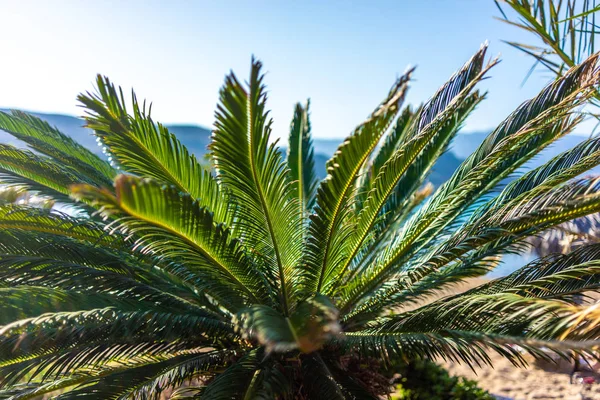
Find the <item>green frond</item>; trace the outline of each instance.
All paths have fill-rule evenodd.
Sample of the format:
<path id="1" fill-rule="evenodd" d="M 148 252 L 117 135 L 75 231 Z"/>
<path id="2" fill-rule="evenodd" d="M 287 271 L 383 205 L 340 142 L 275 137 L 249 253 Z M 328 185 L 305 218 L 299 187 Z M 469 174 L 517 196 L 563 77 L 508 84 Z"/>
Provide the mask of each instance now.
<path id="1" fill-rule="evenodd" d="M 99 249 L 103 248 L 111 253 L 111 257 L 117 257 L 119 261 L 126 263 L 137 272 L 138 278 L 145 283 L 166 293 L 170 293 L 189 302 L 201 304 L 210 308 L 210 303 L 203 295 L 198 293 L 192 282 L 196 279 L 186 268 L 171 261 L 167 263 L 138 254 L 130 254 L 134 242 L 113 231 L 107 232 L 103 224 L 91 221 L 86 218 L 76 218 L 55 210 L 48 210 L 24 206 L 6 205 L 0 207 L 0 228 L 20 231 L 35 232 L 45 235 L 51 235 L 62 236 L 80 241 L 84 245 L 80 248 L 75 242 L 62 242 L 82 250 L 90 246 Z M 78 278 L 68 276 L 71 283 L 76 282 Z M 43 253 L 43 257 L 52 257 L 54 253 Z M 38 240 L 33 236 L 33 240 Z"/>
<path id="2" fill-rule="evenodd" d="M 371 187 L 372 180 L 378 175 L 380 169 L 391 156 L 408 141 L 415 132 L 417 122 L 420 118 L 423 110 L 423 105 L 413 110 L 412 105 L 406 105 L 399 114 L 394 126 L 384 138 L 380 147 L 369 166 L 368 173 L 364 175 L 369 179 L 364 182 L 361 192 L 367 192 Z"/>
<path id="3" fill-rule="evenodd" d="M 393 190 L 379 212 L 379 216 L 373 221 L 373 225 L 369 230 L 372 237 L 365 244 L 358 255 L 359 260 L 351 269 L 351 273 L 341 292 L 341 307 L 353 305 L 352 296 L 358 294 L 357 288 L 361 287 L 365 282 L 361 279 L 356 279 L 392 241 L 404 219 L 427 197 L 431 194 L 432 185 L 421 186 L 428 172 L 439 157 L 446 149 L 453 137 L 469 114 L 484 97 L 475 92 L 464 99 L 455 111 L 453 116 L 441 127 L 437 135 L 438 140 L 429 142 L 421 155 L 410 165 Z"/>
<path id="4" fill-rule="evenodd" d="M 354 195 L 355 183 L 361 169 L 396 116 L 405 97 L 411 75 L 414 70 L 409 70 L 406 74 L 399 78 L 393 86 L 388 95 L 367 120 L 360 125 L 340 146 L 332 158 L 327 163 L 327 175 L 318 188 L 315 211 L 310 218 L 308 241 L 306 245 L 306 269 L 303 286 L 307 293 L 321 293 L 332 269 L 344 259 L 343 244 L 351 233 L 352 227 L 348 220 L 351 214 L 350 202 Z"/>
<path id="5" fill-rule="evenodd" d="M 0 128 L 26 143 L 34 150 L 58 161 L 64 165 L 74 169 L 85 175 L 99 186 L 111 184 L 116 172 L 108 163 L 71 138 L 37 117 L 17 110 L 13 110 L 9 113 L 0 112 Z"/>
<path id="6" fill-rule="evenodd" d="M 0 208 L 0 227 L 6 229 L 0 236 L 3 242 L 0 246 L 0 257 L 4 262 L 5 269 L 0 273 L 3 277 L 0 281 L 5 283 L 18 281 L 24 284 L 71 288 L 76 287 L 87 292 L 116 290 L 119 286 L 126 289 L 119 295 L 125 295 L 129 292 L 137 298 L 154 297 L 160 292 L 168 294 L 166 298 L 167 304 L 176 304 L 180 307 L 192 304 L 212 308 L 206 298 L 197 292 L 193 285 L 188 282 L 191 274 L 181 266 L 172 262 L 168 264 L 147 258 L 143 259 L 133 256 L 126 240 L 115 233 L 109 235 L 102 226 L 86 219 L 74 218 L 56 211 L 8 205 Z M 123 267 L 106 272 L 106 266 Z M 113 275 L 115 271 L 124 276 Z"/>
<path id="7" fill-rule="evenodd" d="M 597 66 L 597 57 L 593 57 L 581 65 L 573 69 L 560 80 L 549 85 L 534 98 L 524 103 L 487 137 L 476 151 L 464 161 L 448 182 L 438 192 L 428 206 L 418 218 L 425 217 L 429 220 L 430 209 L 439 207 L 438 203 L 443 203 L 444 199 L 448 199 L 449 208 L 462 210 L 499 182 L 527 160 L 557 138 L 571 131 L 579 119 L 571 117 L 571 111 L 582 104 L 582 100 L 589 96 L 593 86 L 597 84 L 600 72 Z M 456 196 L 463 193 L 469 193 L 469 197 L 462 196 L 450 203 L 451 194 Z"/>
<path id="8" fill-rule="evenodd" d="M 471 225 L 487 223 L 510 215 L 514 216 L 523 211 L 532 208 L 531 204 L 540 204 L 540 201 L 545 201 L 553 197 L 552 192 L 558 192 L 568 197 L 570 184 L 564 185 L 567 181 L 574 178 L 600 163 L 600 142 L 596 139 L 588 139 L 571 149 L 560 154 L 545 164 L 530 171 L 506 186 L 497 197 L 488 201 L 473 214 L 468 222 Z M 498 251 L 516 242 L 524 235 L 517 235 L 503 244 L 495 243 L 495 245 L 481 248 L 474 254 L 478 257 L 490 256 L 492 248 Z M 594 190 L 592 185 L 588 194 L 592 194 Z"/>
<path id="9" fill-rule="evenodd" d="M 332 373 L 318 352 L 317 353 L 306 355 L 301 359 L 302 363 L 302 372 L 306 386 L 305 390 L 310 398 L 325 398 L 335 400 L 344 400 L 346 399 L 339 384 L 335 379 Z"/>
<path id="10" fill-rule="evenodd" d="M 47 388 L 45 384 L 54 382 L 59 383 L 64 388 L 67 382 L 63 381 L 65 377 L 77 377 L 84 381 L 92 377 L 102 376 L 106 373 L 116 372 L 115 364 L 123 366 L 122 370 L 132 368 L 137 365 L 160 361 L 178 354 L 185 353 L 186 349 L 181 343 L 152 342 L 144 342 L 139 337 L 136 343 L 125 342 L 113 344 L 114 340 L 110 340 L 111 344 L 102 344 L 94 343 L 87 346 L 83 344 L 73 349 L 62 351 L 50 351 L 33 356 L 20 358 L 1 367 L 2 378 L 0 382 L 0 389 L 12 390 L 22 382 L 35 382 L 43 388 Z M 19 394 L 27 395 L 29 391 L 25 388 Z"/>
<path id="11" fill-rule="evenodd" d="M 505 43 L 532 58 L 534 62 L 527 75 L 525 81 L 540 65 L 558 77 L 562 75 L 570 68 L 581 63 L 588 57 L 597 52 L 596 41 L 598 30 L 596 17 L 600 9 L 595 2 L 571 0 L 563 1 L 531 1 L 509 0 L 502 1 L 503 6 L 496 0 L 496 4 L 502 15 L 501 21 L 518 28 L 525 33 L 536 40 L 535 44 L 511 41 L 505 41 Z M 509 19 L 504 12 L 504 6 L 513 10 L 519 21 Z M 600 94 L 596 92 L 593 99 L 590 103 L 598 107 L 600 98 Z M 585 113 L 597 119 L 598 114 L 596 109 Z"/>
<path id="12" fill-rule="evenodd" d="M 515 336 L 488 334 L 459 330 L 442 330 L 435 332 L 418 333 L 412 332 L 401 333 L 364 331 L 348 333 L 342 345 L 348 348 L 359 348 L 362 354 L 368 355 L 389 362 L 399 360 L 422 358 L 441 359 L 465 364 L 472 367 L 492 364 L 489 352 L 493 351 L 501 355 L 517 367 L 526 367 L 527 363 L 523 355 L 512 346 L 517 345 L 525 351 L 536 358 L 552 362 L 550 351 L 565 359 L 575 358 L 576 354 L 584 354 L 590 356 L 592 350 L 597 344 L 593 342 L 583 342 L 548 341 L 531 339 Z"/>
<path id="13" fill-rule="evenodd" d="M 49 210 L 33 207 L 14 205 L 9 204 L 0 206 L 0 228 L 5 229 L 16 229 L 49 234 L 64 236 L 83 241 L 99 246 L 105 246 L 118 249 L 123 249 L 126 245 L 126 241 L 124 237 L 116 234 L 109 234 L 104 231 L 104 226 L 85 218 L 74 217 L 62 212 L 55 210 Z"/>
<path id="14" fill-rule="evenodd" d="M 231 325 L 214 319 L 187 314 L 141 311 L 120 311 L 114 308 L 106 308 L 87 311 L 53 313 L 34 318 L 16 321 L 1 328 L 2 335 L 0 341 L 0 372 L 4 380 L 0 379 L 0 387 L 16 383 L 26 374 L 32 379 L 39 376 L 42 382 L 60 377 L 68 371 L 75 372 L 95 368 L 142 357 L 160 357 L 181 354 L 190 354 L 196 349 L 215 347 L 235 347 L 236 336 Z"/>
<path id="15" fill-rule="evenodd" d="M 403 222 L 409 216 L 412 209 L 430 195 L 433 190 L 428 190 L 424 182 L 435 163 L 443 153 L 447 151 L 452 139 L 460 129 L 467 118 L 479 103 L 486 97 L 477 91 L 467 97 L 457 108 L 453 116 L 440 129 L 436 136 L 447 140 L 430 141 L 422 152 L 410 166 L 398 183 L 380 213 L 381 217 L 377 222 L 376 234 L 383 239 L 382 235 Z"/>
<path id="16" fill-rule="evenodd" d="M 215 221 L 226 223 L 231 222 L 226 198 L 209 172 L 204 169 L 193 154 L 164 126 L 155 122 L 150 115 L 151 107 L 146 109 L 145 102 L 141 107 L 134 93 L 132 93 L 132 114 L 128 112 L 121 88 L 116 88 L 108 78 L 99 75 L 96 80 L 97 94 L 88 93 L 79 95 L 78 99 L 86 110 L 87 126 L 92 129 L 110 154 L 112 159 L 124 171 L 145 177 L 150 177 L 167 184 L 175 186 L 181 192 L 188 193 L 215 214 Z"/>
<path id="17" fill-rule="evenodd" d="M 442 248 L 436 249 L 433 264 L 442 265 L 475 248 L 479 248 L 494 239 L 504 236 L 520 236 L 534 234 L 548 227 L 585 215 L 599 211 L 600 194 L 598 191 L 600 187 L 597 179 L 581 179 L 523 201 L 510 204 L 466 225 L 445 242 Z"/>
<path id="18" fill-rule="evenodd" d="M 582 142 L 573 148 L 560 154 L 544 164 L 526 173 L 521 177 L 508 184 L 497 196 L 481 206 L 471 218 L 474 224 L 481 224 L 481 216 L 485 214 L 490 215 L 505 213 L 507 204 L 511 203 L 513 208 L 518 208 L 526 200 L 554 190 L 558 186 L 592 168 L 600 163 L 600 141 L 596 139 L 590 139 Z M 416 284 L 404 295 L 397 301 L 404 301 L 424 295 L 421 289 L 432 290 L 443 290 L 446 284 L 457 282 L 467 277 L 480 276 L 490 271 L 498 262 L 498 256 L 517 240 L 514 236 L 501 244 L 496 242 L 492 245 L 480 249 L 469 257 L 436 273 L 431 277 L 426 277 L 425 282 Z"/>
<path id="19" fill-rule="evenodd" d="M 503 212 L 495 212 L 484 218 L 467 224 L 438 246 L 433 247 L 424 258 L 418 260 L 396 276 L 394 282 L 378 292 L 345 316 L 344 320 L 350 320 L 362 314 L 370 315 L 379 313 L 383 308 L 393 306 L 401 298 L 411 291 L 414 283 L 439 270 L 443 266 L 462 257 L 472 251 L 477 255 L 473 258 L 479 259 L 493 255 L 486 251 L 490 249 L 497 254 L 509 244 L 541 231 L 547 228 L 580 216 L 600 211 L 600 199 L 598 180 L 581 179 L 529 200 Z M 437 276 L 442 285 L 444 277 Z M 455 270 L 449 268 L 448 272 L 455 274 Z"/>
<path id="20" fill-rule="evenodd" d="M 599 272 L 600 244 L 590 244 L 579 248 L 568 254 L 553 254 L 534 261 L 522 267 L 505 277 L 497 279 L 466 292 L 465 295 L 478 294 L 515 293 L 527 297 L 550 298 L 558 298 L 569 301 L 573 296 L 578 295 L 586 291 L 597 291 L 599 287 Z"/>
<path id="21" fill-rule="evenodd" d="M 470 92 L 477 83 L 482 79 L 493 63 L 484 68 L 485 47 L 463 66 L 424 107 L 421 116 L 416 122 L 414 136 L 407 140 L 400 149 L 393 153 L 380 169 L 378 174 L 374 180 L 360 211 L 357 217 L 355 233 L 348 239 L 349 253 L 339 268 L 333 270 L 337 280 L 341 280 L 373 229 L 378 217 L 401 180 L 406 177 L 401 190 L 412 187 L 415 192 L 422 182 L 420 178 L 433 164 L 442 153 L 456 132 L 457 125 L 456 120 L 457 113 L 472 109 L 473 99 L 469 97 Z M 420 171 L 413 171 L 420 166 L 424 167 Z M 406 175 L 412 171 L 416 176 Z M 432 110 L 438 111 L 433 114 Z"/>
<path id="22" fill-rule="evenodd" d="M 72 376 L 57 379 L 47 383 L 38 383 L 31 382 L 12 385 L 10 388 L 4 390 L 0 389 L 0 399 L 21 400 L 25 400 L 36 399 L 43 395 L 64 389 L 77 384 L 87 377 L 76 376 Z"/>
<path id="23" fill-rule="evenodd" d="M 64 166 L 57 162 L 47 157 L 38 155 L 26 150 L 22 150 L 10 145 L 0 144 L 0 183 L 25 187 L 29 190 L 54 198 L 62 202 L 70 203 L 69 196 L 69 186 L 76 183 L 86 183 L 94 185 L 95 183 L 84 176 L 77 171 Z"/>
<path id="24" fill-rule="evenodd" d="M 244 399 L 270 400 L 274 398 L 279 398 L 283 400 L 290 400 L 294 398 L 295 392 L 293 386 L 293 377 L 288 376 L 284 367 L 279 363 L 274 362 L 267 364 L 263 364 L 260 370 L 255 373 L 244 396 Z"/>
<path id="25" fill-rule="evenodd" d="M 418 109 L 414 110 L 411 105 L 406 105 L 399 114 L 393 127 L 385 135 L 381 141 L 380 147 L 372 153 L 371 160 L 367 161 L 362 167 L 356 184 L 358 186 L 355 197 L 356 205 L 357 210 L 362 208 L 362 204 L 365 200 L 372 186 L 372 182 L 379 172 L 380 169 L 383 165 L 391 156 L 414 131 L 416 122 L 420 116 L 423 106 L 422 104 Z"/>
<path id="26" fill-rule="evenodd" d="M 294 304 L 294 282 L 297 278 L 304 226 L 294 187 L 290 180 L 287 167 L 275 143 L 270 143 L 271 123 L 266 110 L 266 94 L 260 62 L 253 60 L 248 88 L 244 87 L 233 74 L 229 75 L 220 93 L 220 101 L 216 115 L 215 131 L 210 146 L 212 158 L 219 182 L 230 192 L 240 207 L 235 233 L 258 254 L 264 257 L 273 289 L 280 291 L 279 305 L 287 316 Z"/>
<path id="27" fill-rule="evenodd" d="M 310 103 L 308 100 L 305 107 L 299 103 L 296 105 L 293 119 L 291 125 L 288 143 L 289 143 L 287 158 L 287 163 L 290 173 L 290 179 L 294 183 L 296 195 L 299 199 L 303 214 L 309 212 L 314 207 L 315 196 L 318 180 L 314 168 L 314 151 L 311 134 L 311 127 L 309 117 L 309 107 Z"/>
<path id="28" fill-rule="evenodd" d="M 554 140 L 570 131 L 580 119 L 571 117 L 574 108 L 581 105 L 591 94 L 598 82 L 600 71 L 597 67 L 598 57 L 592 57 L 583 64 L 572 69 L 559 80 L 547 86 L 538 96 L 524 103 L 487 137 L 477 150 L 461 164 L 455 173 L 407 223 L 394 241 L 371 267 L 363 281 L 355 290 L 356 295 L 363 296 L 382 284 L 400 266 L 413 255 L 428 244 L 470 206 L 493 188 L 502 180 Z"/>
<path id="29" fill-rule="evenodd" d="M 222 366 L 229 352 L 225 351 L 209 351 L 199 354 L 184 354 L 163 361 L 131 368 L 94 379 L 90 379 L 81 383 L 82 388 L 73 390 L 57 396 L 57 400 L 88 398 L 96 398 L 98 393 L 102 393 L 103 398 L 108 399 L 136 398 L 153 399 L 160 399 L 164 391 L 190 381 L 193 378 L 210 374 L 211 369 Z"/>
<path id="30" fill-rule="evenodd" d="M 73 187 L 74 196 L 85 199 L 99 207 L 104 216 L 112 216 L 118 218 L 113 224 L 112 228 L 137 238 L 136 245 L 139 251 L 164 259 L 177 260 L 197 276 L 195 282 L 199 290 L 204 291 L 235 310 L 241 309 L 245 298 L 254 303 L 269 303 L 269 295 L 263 274 L 246 254 L 239 241 L 232 239 L 229 230 L 220 224 L 215 225 L 212 214 L 189 195 L 180 193 L 176 187 L 162 185 L 151 180 L 124 175 L 120 175 L 115 182 L 115 198 L 111 193 L 88 186 Z"/>
<path id="31" fill-rule="evenodd" d="M 106 249 L 77 241 L 67 237 L 18 229 L 0 230 L 0 257 L 5 261 L 11 256 L 36 257 L 42 259 L 61 261 L 66 264 L 77 264 L 100 271 L 108 271 L 127 276 L 133 276 L 132 269 L 125 260 L 112 254 Z M 1 270 L 0 274 L 6 274 L 8 270 Z"/>
<path id="32" fill-rule="evenodd" d="M 374 392 L 372 382 L 366 381 L 361 381 L 347 372 L 340 361 L 330 358 L 323 360 L 333 378 L 338 384 L 345 397 L 356 400 L 378 400 L 380 397 L 371 393 Z"/>
<path id="33" fill-rule="evenodd" d="M 242 356 L 242 357 L 220 374 L 202 391 L 201 398 L 207 400 L 219 400 L 227 398 L 237 398 L 247 400 L 251 399 L 252 391 L 252 387 L 251 383 L 255 376 L 260 373 L 261 364 L 264 358 L 264 352 L 261 348 L 251 351 Z"/>
<path id="34" fill-rule="evenodd" d="M 597 137 L 581 142 L 573 148 L 561 153 L 544 164 L 529 171 L 522 176 L 509 183 L 495 198 L 489 200 L 470 217 L 471 222 L 480 219 L 484 215 L 490 215 L 508 207 L 513 207 L 517 204 L 526 202 L 533 197 L 549 192 L 563 183 L 583 173 L 600 164 L 600 141 Z"/>
<path id="35" fill-rule="evenodd" d="M 160 269 L 150 268 L 143 264 L 138 265 L 132 260 L 121 254 L 112 253 L 102 248 L 92 246 L 63 237 L 17 230 L 0 231 L 0 282 L 7 285 L 41 286 L 50 288 L 97 293 L 109 293 L 116 298 L 121 298 L 139 301 L 146 301 L 161 307 L 175 307 L 199 313 L 202 302 L 198 301 L 198 296 L 193 296 L 190 301 L 177 295 L 187 294 L 184 286 L 178 284 L 175 289 L 170 277 L 160 273 Z"/>
<path id="36" fill-rule="evenodd" d="M 171 400 L 176 400 L 195 399 L 199 398 L 204 390 L 205 386 L 197 384 L 193 386 L 184 386 L 177 389 L 172 392 L 169 398 Z"/>
<path id="37" fill-rule="evenodd" d="M 42 315 L 46 313 L 88 310 L 105 307 L 114 306 L 130 310 L 139 309 L 141 305 L 132 300 L 123 299 L 105 294 L 95 293 L 83 293 L 71 290 L 44 287 L 28 286 L 14 286 L 0 289 L 0 326 L 14 321 Z"/>
<path id="38" fill-rule="evenodd" d="M 434 333 L 446 330 L 458 330 L 484 334 L 505 335 L 547 341 L 558 341 L 568 339 L 574 341 L 575 348 L 585 349 L 583 344 L 576 345 L 577 341 L 596 341 L 600 331 L 595 321 L 598 316 L 597 305 L 587 306 L 578 306 L 559 300 L 525 296 L 512 292 L 504 292 L 485 294 L 471 292 L 471 293 L 442 299 L 421 307 L 415 310 L 378 318 L 369 324 L 368 330 L 373 333 L 379 332 L 408 333 Z M 559 341 L 558 346 L 562 345 Z"/>

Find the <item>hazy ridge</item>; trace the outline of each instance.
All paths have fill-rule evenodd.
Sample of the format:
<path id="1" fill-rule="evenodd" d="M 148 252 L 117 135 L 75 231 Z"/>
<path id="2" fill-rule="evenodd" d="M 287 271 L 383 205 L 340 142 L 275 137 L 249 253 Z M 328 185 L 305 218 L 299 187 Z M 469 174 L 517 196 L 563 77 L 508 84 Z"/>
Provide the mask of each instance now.
<path id="1" fill-rule="evenodd" d="M 472 132 L 458 134 L 449 150 L 439 159 L 429 177 L 430 181 L 437 186 L 447 180 L 462 161 L 477 148 L 489 132 Z M 81 119 L 73 116 L 58 114 L 48 114 L 32 112 L 32 114 L 45 120 L 66 134 L 72 137 L 95 153 L 104 157 L 101 147 L 97 144 L 96 139 L 91 130 L 85 127 Z M 197 125 L 184 125 L 172 124 L 167 126 L 170 131 L 174 133 L 187 148 L 198 157 L 203 157 L 210 141 L 211 129 Z M 315 150 L 315 162 L 319 177 L 325 177 L 325 164 L 340 144 L 342 139 L 326 139 L 317 138 L 313 139 Z M 550 159 L 559 153 L 574 146 L 586 138 L 580 135 L 568 135 L 555 143 L 544 151 L 528 164 L 528 167 L 536 166 Z M 10 135 L 0 130 L 0 143 L 7 143 L 22 146 L 20 142 Z M 593 171 L 597 173 L 600 172 L 600 168 L 596 167 Z"/>

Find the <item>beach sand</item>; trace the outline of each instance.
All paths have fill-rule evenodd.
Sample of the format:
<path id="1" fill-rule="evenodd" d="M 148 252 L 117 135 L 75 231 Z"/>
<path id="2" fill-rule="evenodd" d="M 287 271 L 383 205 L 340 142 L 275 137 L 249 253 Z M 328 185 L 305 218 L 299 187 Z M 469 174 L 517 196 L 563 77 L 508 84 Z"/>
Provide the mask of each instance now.
<path id="1" fill-rule="evenodd" d="M 547 363 L 535 362 L 532 358 L 528 358 L 530 366 L 526 369 L 514 367 L 509 361 L 496 354 L 490 354 L 494 367 L 488 367 L 478 368 L 474 373 L 467 366 L 448 363 L 442 363 L 452 375 L 464 376 L 478 381 L 480 387 L 501 398 L 507 398 L 517 400 L 539 400 L 562 399 L 571 400 L 600 399 L 600 385 L 596 384 L 587 385 L 575 384 L 570 384 L 570 374 L 573 366 L 565 362 L 558 365 Z"/>

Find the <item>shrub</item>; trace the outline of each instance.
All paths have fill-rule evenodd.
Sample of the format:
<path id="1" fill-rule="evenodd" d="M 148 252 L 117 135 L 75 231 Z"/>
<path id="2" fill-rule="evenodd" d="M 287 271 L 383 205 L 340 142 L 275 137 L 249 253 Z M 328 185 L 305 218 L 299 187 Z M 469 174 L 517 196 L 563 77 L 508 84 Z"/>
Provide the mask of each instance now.
<path id="1" fill-rule="evenodd" d="M 494 398 L 486 391 L 478 387 L 476 381 L 467 379 L 463 377 L 450 376 L 445 369 L 430 361 L 424 360 L 415 360 L 398 369 L 400 377 L 400 382 L 396 387 L 396 392 L 392 397 L 393 400 L 494 400 Z"/>

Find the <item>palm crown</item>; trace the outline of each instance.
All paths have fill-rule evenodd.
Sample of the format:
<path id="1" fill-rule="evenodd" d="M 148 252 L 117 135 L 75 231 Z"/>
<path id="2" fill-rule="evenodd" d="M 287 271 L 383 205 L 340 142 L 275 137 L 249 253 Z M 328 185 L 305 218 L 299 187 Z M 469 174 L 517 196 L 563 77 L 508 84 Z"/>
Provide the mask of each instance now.
<path id="1" fill-rule="evenodd" d="M 400 77 L 374 112 L 344 141 L 327 165 L 327 177 L 319 184 L 314 172 L 308 106 L 296 105 L 286 160 L 272 140 L 261 63 L 253 60 L 247 85 L 229 74 L 221 91 L 210 151 L 212 170 L 208 170 L 132 95 L 133 108 L 127 111 L 123 94 L 105 77 L 97 77 L 97 93 L 78 96 L 87 113 L 86 120 L 113 161 L 109 164 L 43 121 L 18 111 L 0 114 L 0 127 L 28 144 L 35 152 L 0 144 L 0 171 L 4 184 L 18 185 L 58 201 L 68 212 L 7 204 L 0 206 L 0 383 L 2 398 L 23 399 L 61 390 L 56 398 L 155 398 L 167 390 L 173 398 L 377 398 L 377 390 L 349 368 L 349 360 L 377 359 L 383 365 L 416 357 L 443 357 L 475 365 L 489 360 L 486 351 L 495 350 L 520 365 L 524 357 L 510 345 L 517 344 L 536 357 L 547 357 L 548 350 L 564 355 L 595 350 L 600 314 L 595 306 L 575 306 L 573 296 L 599 287 L 600 245 L 585 245 L 571 254 L 544 257 L 507 276 L 461 294 L 427 302 L 430 296 L 465 278 L 483 275 L 495 267 L 504 253 L 522 251 L 525 238 L 573 218 L 600 211 L 600 182 L 576 177 L 600 162 L 600 139 L 592 138 L 506 184 L 500 185 L 532 157 L 580 123 L 578 108 L 594 95 L 600 76 L 597 55 L 573 68 L 510 114 L 433 194 L 422 185 L 436 160 L 446 149 L 469 114 L 485 96 L 474 89 L 497 60 L 485 63 L 485 45 L 421 107 L 402 107 L 413 70 Z"/>

